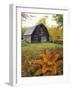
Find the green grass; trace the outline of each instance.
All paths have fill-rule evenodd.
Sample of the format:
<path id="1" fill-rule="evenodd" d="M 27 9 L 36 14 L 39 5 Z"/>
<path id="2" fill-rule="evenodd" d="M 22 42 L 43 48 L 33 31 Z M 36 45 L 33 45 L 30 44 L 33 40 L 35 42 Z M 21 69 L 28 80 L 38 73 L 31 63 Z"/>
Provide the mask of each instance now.
<path id="1" fill-rule="evenodd" d="M 22 49 L 26 49 L 30 50 L 34 49 L 33 50 L 43 49 L 47 49 L 50 48 L 48 49 L 53 48 L 61 48 L 63 46 L 61 44 L 49 43 L 51 42 L 43 43 L 26 43 L 22 42 Z"/>
<path id="2" fill-rule="evenodd" d="M 30 43 L 22 42 L 21 53 L 22 51 L 22 61 L 25 60 L 32 60 L 37 58 L 40 50 L 45 50 L 58 48 L 62 48 L 62 45 L 61 44 L 49 43 L 50 42 L 46 43 Z"/>
<path id="3" fill-rule="evenodd" d="M 30 60 L 37 59 L 39 52 L 39 51 L 44 50 L 53 49 L 58 48 L 62 48 L 62 45 L 61 44 L 49 43 L 51 42 L 43 43 L 32 43 L 22 42 L 22 43 L 21 47 L 22 45 L 21 49 L 22 57 L 22 61 L 25 60 Z"/>

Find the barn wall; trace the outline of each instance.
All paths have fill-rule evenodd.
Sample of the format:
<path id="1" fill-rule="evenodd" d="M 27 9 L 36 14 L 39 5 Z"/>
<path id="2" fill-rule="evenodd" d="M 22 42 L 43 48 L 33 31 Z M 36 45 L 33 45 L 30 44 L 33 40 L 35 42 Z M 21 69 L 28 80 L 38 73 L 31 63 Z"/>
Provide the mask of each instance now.
<path id="1" fill-rule="evenodd" d="M 37 26 L 32 34 L 32 42 L 45 42 L 49 41 L 49 34 L 47 28 L 42 24 Z"/>
<path id="2" fill-rule="evenodd" d="M 41 42 L 45 42 L 49 41 L 49 34 L 47 29 L 43 24 L 39 24 L 41 25 L 37 25 L 34 29 L 33 27 L 33 31 L 31 35 L 27 34 L 24 35 L 24 40 L 31 43 L 32 41 L 33 43 L 36 42 L 34 43 Z"/>
<path id="3" fill-rule="evenodd" d="M 31 35 L 24 35 L 24 41 L 31 42 Z"/>

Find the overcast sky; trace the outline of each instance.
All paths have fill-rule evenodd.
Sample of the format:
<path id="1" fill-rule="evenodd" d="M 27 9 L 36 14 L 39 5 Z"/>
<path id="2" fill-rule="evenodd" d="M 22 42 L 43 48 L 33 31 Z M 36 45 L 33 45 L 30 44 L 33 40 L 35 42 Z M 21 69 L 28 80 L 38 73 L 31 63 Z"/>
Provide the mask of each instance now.
<path id="1" fill-rule="evenodd" d="M 28 14 L 24 13 L 22 13 L 26 15 L 24 15 L 25 17 L 26 18 L 22 17 L 21 16 L 22 20 L 22 27 L 31 27 L 36 25 L 38 21 L 39 20 L 41 20 L 39 19 L 45 16 L 49 16 L 46 18 L 46 23 L 49 27 L 53 26 L 57 26 L 57 24 L 53 17 L 53 14 L 32 14 L 26 13 Z"/>

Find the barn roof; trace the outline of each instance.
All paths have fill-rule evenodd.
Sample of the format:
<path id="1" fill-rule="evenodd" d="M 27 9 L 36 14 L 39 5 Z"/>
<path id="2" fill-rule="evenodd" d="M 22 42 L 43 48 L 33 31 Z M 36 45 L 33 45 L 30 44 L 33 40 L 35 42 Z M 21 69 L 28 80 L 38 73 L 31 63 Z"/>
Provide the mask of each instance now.
<path id="1" fill-rule="evenodd" d="M 31 27 L 27 28 L 26 33 L 25 31 L 24 35 L 31 35 L 33 32 L 36 26 Z"/>
<path id="2" fill-rule="evenodd" d="M 25 31 L 24 35 L 31 35 L 35 29 L 37 27 L 41 25 L 45 27 L 43 24 L 41 24 L 31 27 L 27 28 L 26 33 Z"/>

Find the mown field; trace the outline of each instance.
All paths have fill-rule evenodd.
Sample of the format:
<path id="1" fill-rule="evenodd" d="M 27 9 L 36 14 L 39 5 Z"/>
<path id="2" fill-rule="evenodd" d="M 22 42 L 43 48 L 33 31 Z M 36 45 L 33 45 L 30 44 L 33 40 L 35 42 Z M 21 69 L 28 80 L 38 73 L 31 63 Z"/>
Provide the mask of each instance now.
<path id="1" fill-rule="evenodd" d="M 21 73 L 22 77 L 26 77 L 37 76 L 45 76 L 58 75 L 62 75 L 63 73 L 63 51 L 62 44 L 51 43 L 47 42 L 49 43 L 28 43 L 22 42 L 21 52 L 22 58 Z"/>

